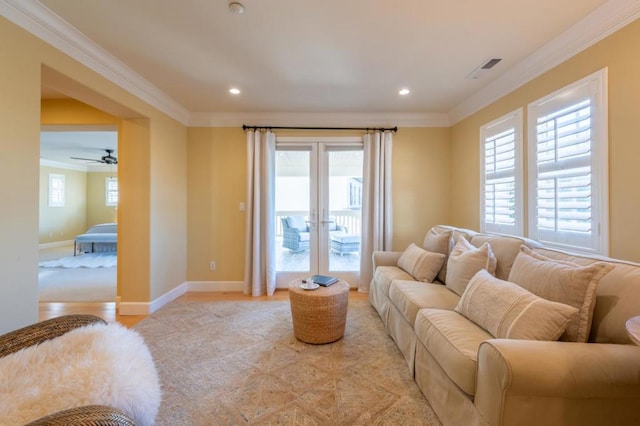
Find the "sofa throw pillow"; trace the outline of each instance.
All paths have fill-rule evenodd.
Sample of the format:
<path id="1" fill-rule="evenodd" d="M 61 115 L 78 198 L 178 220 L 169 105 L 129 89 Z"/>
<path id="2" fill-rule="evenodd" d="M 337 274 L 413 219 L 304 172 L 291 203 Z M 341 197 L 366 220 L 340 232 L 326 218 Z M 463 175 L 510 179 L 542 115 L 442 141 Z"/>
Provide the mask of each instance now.
<path id="1" fill-rule="evenodd" d="M 455 309 L 459 313 L 486 330 L 497 338 L 556 341 L 565 330 L 570 320 L 578 314 L 578 309 L 561 303 L 549 301 L 535 295 L 513 283 L 496 278 L 485 270 L 481 270 L 472 278 Z"/>
<path id="2" fill-rule="evenodd" d="M 444 254 L 430 252 L 423 249 L 412 243 L 408 247 L 401 255 L 396 265 L 411 275 L 417 280 L 424 282 L 433 282 L 444 261 Z"/>
<path id="3" fill-rule="evenodd" d="M 480 270 L 485 269 L 494 276 L 496 268 L 497 261 L 489 243 L 485 242 L 478 248 L 472 245 L 464 236 L 460 235 L 457 239 L 456 243 L 451 252 L 448 259 L 446 278 L 445 282 L 447 287 L 454 292 L 461 296 L 465 290 L 471 278 Z"/>
<path id="4" fill-rule="evenodd" d="M 436 253 L 441 253 L 445 255 L 442 268 L 440 270 L 437 277 L 440 282 L 444 283 L 446 278 L 446 272 L 448 256 L 452 248 L 452 230 L 447 230 L 443 231 L 432 228 L 427 233 L 423 241 L 423 248 L 428 251 Z"/>
<path id="5" fill-rule="evenodd" d="M 579 315 L 571 321 L 565 333 L 560 340 L 575 342 L 584 342 L 588 341 L 596 298 L 596 288 L 601 278 L 614 267 L 610 264 L 599 262 L 586 266 L 564 261 L 554 260 L 535 252 L 523 245 L 520 252 L 514 262 L 508 279 L 536 295 L 549 300 L 566 304 L 579 309 Z"/>

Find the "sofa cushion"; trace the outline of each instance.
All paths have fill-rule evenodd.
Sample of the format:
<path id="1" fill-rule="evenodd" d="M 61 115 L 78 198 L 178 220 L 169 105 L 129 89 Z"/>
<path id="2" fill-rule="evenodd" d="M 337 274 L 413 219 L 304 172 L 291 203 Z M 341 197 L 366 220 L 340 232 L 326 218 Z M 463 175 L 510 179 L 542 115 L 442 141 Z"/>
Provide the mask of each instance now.
<path id="1" fill-rule="evenodd" d="M 397 280 L 408 280 L 413 281 L 413 277 L 409 274 L 400 268 L 396 266 L 380 266 L 376 268 L 374 274 L 374 278 L 376 285 L 381 291 L 385 296 L 389 297 L 389 289 L 392 281 Z"/>
<path id="2" fill-rule="evenodd" d="M 535 253 L 523 246 L 512 267 L 509 280 L 521 286 L 536 295 L 552 301 L 563 303 L 579 309 L 579 315 L 570 322 L 561 340 L 577 342 L 587 342 L 596 300 L 595 295 L 597 286 L 601 278 L 612 269 L 612 265 L 602 262 L 598 262 L 588 266 L 583 266 L 564 261 L 553 260 L 541 254 Z"/>
<path id="3" fill-rule="evenodd" d="M 389 291 L 389 297 L 391 301 L 408 323 L 413 326 L 418 311 L 423 308 L 431 308 L 453 310 L 459 301 L 460 297 L 440 284 L 430 283 L 424 283 L 413 281 L 396 280 L 392 282 Z"/>
<path id="4" fill-rule="evenodd" d="M 480 270 L 469 283 L 455 310 L 489 332 L 495 337 L 500 338 L 535 340 L 557 340 L 565 330 L 573 316 L 577 316 L 578 309 L 561 303 L 549 301 L 533 294 L 516 284 L 499 279 L 491 275 L 485 270 Z"/>
<path id="5" fill-rule="evenodd" d="M 476 234 L 469 240 L 475 247 L 479 247 L 485 243 L 489 243 L 497 260 L 496 270 L 494 275 L 499 279 L 508 280 L 509 275 L 513 262 L 520 251 L 520 247 L 524 245 L 531 248 L 541 247 L 541 244 L 536 241 L 521 237 L 486 234 Z"/>
<path id="6" fill-rule="evenodd" d="M 293 228 L 303 232 L 306 232 L 308 229 L 307 224 L 304 217 L 302 216 L 288 216 L 287 219 L 287 223 L 290 228 Z"/>
<path id="7" fill-rule="evenodd" d="M 445 255 L 440 253 L 431 252 L 423 249 L 412 243 L 407 248 L 398 259 L 398 266 L 418 280 L 424 282 L 432 282 L 440 270 L 444 261 Z"/>
<path id="8" fill-rule="evenodd" d="M 427 232 L 423 241 L 423 248 L 428 251 L 445 255 L 442 267 L 438 273 L 438 278 L 440 282 L 444 283 L 446 276 L 446 269 L 448 257 L 452 247 L 452 236 L 453 230 L 449 229 L 442 229 L 434 227 Z"/>
<path id="9" fill-rule="evenodd" d="M 415 323 L 415 332 L 418 339 L 437 361 L 449 378 L 467 394 L 474 395 L 476 387 L 476 368 L 478 348 L 482 342 L 494 338 L 488 332 L 454 311 L 435 309 L 423 309 L 418 313 Z"/>
<path id="10" fill-rule="evenodd" d="M 494 274 L 496 267 L 496 260 L 491 247 L 488 243 L 484 243 L 481 247 L 477 248 L 472 245 L 465 237 L 459 236 L 455 245 L 450 254 L 447 267 L 446 286 L 459 295 L 462 295 L 470 279 L 481 269 L 486 269 L 489 273 Z"/>

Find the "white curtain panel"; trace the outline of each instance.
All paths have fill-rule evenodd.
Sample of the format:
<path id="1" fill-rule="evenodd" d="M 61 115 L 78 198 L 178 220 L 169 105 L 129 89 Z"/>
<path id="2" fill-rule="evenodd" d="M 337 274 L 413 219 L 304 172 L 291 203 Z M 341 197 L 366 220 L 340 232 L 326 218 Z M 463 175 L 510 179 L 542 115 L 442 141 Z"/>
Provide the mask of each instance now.
<path id="1" fill-rule="evenodd" d="M 377 251 L 392 250 L 392 181 L 391 177 L 392 171 L 392 146 L 393 138 L 391 132 L 377 133 L 364 135 L 364 178 L 363 185 L 361 251 L 360 280 L 358 291 L 368 293 L 373 273 L 372 252 Z"/>
<path id="2" fill-rule="evenodd" d="M 247 196 L 245 274 L 245 293 L 254 296 L 273 295 L 276 287 L 275 255 L 275 199 L 274 195 L 275 187 L 275 136 L 271 131 L 263 132 L 258 130 L 247 132 Z"/>

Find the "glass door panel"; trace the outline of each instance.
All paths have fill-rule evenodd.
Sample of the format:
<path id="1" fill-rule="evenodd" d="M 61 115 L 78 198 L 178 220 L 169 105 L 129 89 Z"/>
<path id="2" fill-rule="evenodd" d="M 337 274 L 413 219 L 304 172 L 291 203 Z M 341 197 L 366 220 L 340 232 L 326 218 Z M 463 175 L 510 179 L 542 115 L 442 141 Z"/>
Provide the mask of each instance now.
<path id="1" fill-rule="evenodd" d="M 360 267 L 360 246 L 362 191 L 363 150 L 346 150 L 342 149 L 328 151 L 328 204 L 329 211 L 327 219 L 329 221 L 328 268 L 329 274 L 335 275 L 339 272 L 351 273 L 358 272 Z"/>
<path id="2" fill-rule="evenodd" d="M 310 215 L 311 183 L 311 150 L 277 150 L 276 155 L 275 204 L 276 214 L 276 270 L 281 272 L 310 274 L 311 268 L 311 259 L 310 255 L 311 241 L 311 219 Z"/>
<path id="3" fill-rule="evenodd" d="M 291 280 L 308 277 L 313 274 L 331 275 L 345 280 L 353 286 L 359 285 L 360 251 L 360 237 L 363 154 L 361 146 L 315 142 L 279 144 L 276 153 L 275 191 L 276 243 L 276 282 L 278 287 L 285 288 Z"/>

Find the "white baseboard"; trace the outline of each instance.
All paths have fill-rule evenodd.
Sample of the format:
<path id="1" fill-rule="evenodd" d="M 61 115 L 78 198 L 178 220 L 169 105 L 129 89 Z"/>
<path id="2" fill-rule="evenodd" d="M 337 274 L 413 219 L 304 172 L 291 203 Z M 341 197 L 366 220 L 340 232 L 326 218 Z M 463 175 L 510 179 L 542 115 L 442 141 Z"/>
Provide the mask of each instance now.
<path id="1" fill-rule="evenodd" d="M 149 315 L 187 292 L 187 283 L 183 283 L 152 301 L 150 302 L 119 302 L 119 315 Z"/>
<path id="2" fill-rule="evenodd" d="M 199 292 L 234 291 L 244 291 L 245 285 L 243 281 L 187 281 L 188 291 L 193 292 Z"/>
<path id="3" fill-rule="evenodd" d="M 181 284 L 163 295 L 150 302 L 122 302 L 118 296 L 117 303 L 118 311 L 119 315 L 149 315 L 179 297 L 188 292 L 197 292 L 244 291 L 244 282 L 240 281 L 227 282 L 201 281 L 190 281 Z"/>
<path id="4" fill-rule="evenodd" d="M 39 250 L 71 245 L 73 245 L 74 241 L 75 240 L 66 240 L 64 241 L 59 241 L 39 244 Z"/>

